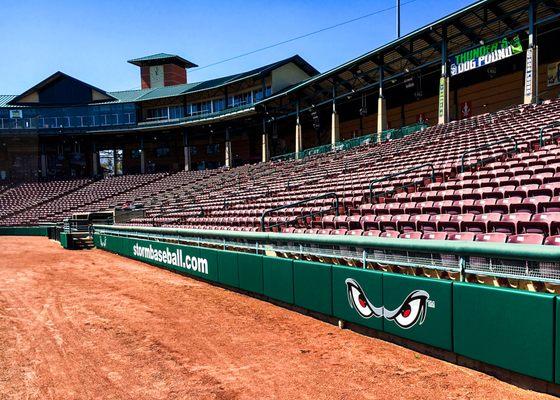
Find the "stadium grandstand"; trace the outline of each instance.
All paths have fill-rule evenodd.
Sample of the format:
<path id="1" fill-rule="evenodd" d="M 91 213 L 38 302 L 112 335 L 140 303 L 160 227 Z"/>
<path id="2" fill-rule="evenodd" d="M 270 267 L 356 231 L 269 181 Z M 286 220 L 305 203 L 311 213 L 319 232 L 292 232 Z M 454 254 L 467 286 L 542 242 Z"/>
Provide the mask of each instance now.
<path id="1" fill-rule="evenodd" d="M 161 53 L 128 61 L 140 68 L 141 90 L 106 92 L 59 71 L 19 95 L 1 96 L 0 115 L 1 165 L 0 224 L 12 226 L 61 221 L 74 213 L 101 211 L 125 205 L 143 206 L 146 216 L 129 221 L 137 225 L 221 229 L 417 237 L 457 238 L 457 233 L 477 234 L 477 240 L 515 241 L 524 239 L 553 245 L 560 230 L 560 171 L 555 122 L 560 120 L 558 71 L 560 58 L 555 41 L 558 27 L 558 6 L 551 1 L 481 1 L 322 74 L 297 55 L 244 73 L 193 83 L 187 81 L 187 70 L 197 65 L 179 56 Z M 391 177 L 398 165 L 402 173 Z"/>
<path id="2" fill-rule="evenodd" d="M 117 92 L 105 91 L 59 71 L 18 95 L 0 95 L 0 235 L 46 233 L 67 248 L 100 248 L 228 287 L 232 287 L 338 319 L 377 330 L 543 381 L 560 393 L 560 313 L 560 47 L 560 0 L 482 0 L 323 73 L 298 55 L 243 72 L 200 82 L 189 82 L 188 70 L 197 66 L 179 55 L 159 53 L 127 61 L 139 70 L 141 89 Z"/>

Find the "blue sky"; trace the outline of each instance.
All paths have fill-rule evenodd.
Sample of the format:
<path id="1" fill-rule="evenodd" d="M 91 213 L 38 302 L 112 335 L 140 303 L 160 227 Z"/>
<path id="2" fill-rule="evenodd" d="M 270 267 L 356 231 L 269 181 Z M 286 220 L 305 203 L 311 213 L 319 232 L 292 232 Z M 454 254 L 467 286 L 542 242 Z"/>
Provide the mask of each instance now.
<path id="1" fill-rule="evenodd" d="M 19 94 L 54 72 L 60 70 L 86 82 L 109 91 L 139 88 L 140 82 L 138 68 L 125 62 L 129 59 L 160 52 L 177 54 L 201 66 L 209 64 L 395 5 L 395 0 L 366 1 L 362 0 L 255 1 L 248 0 L 209 1 L 157 0 L 92 0 L 3 1 L 0 41 L 2 52 L 0 59 L 0 94 Z M 198 81 L 251 69 L 298 53 L 322 72 L 371 50 L 395 38 L 395 10 L 390 10 L 344 26 L 213 67 L 189 72 L 189 81 Z M 472 3 L 472 0 L 402 0 L 402 33 L 405 34 Z"/>

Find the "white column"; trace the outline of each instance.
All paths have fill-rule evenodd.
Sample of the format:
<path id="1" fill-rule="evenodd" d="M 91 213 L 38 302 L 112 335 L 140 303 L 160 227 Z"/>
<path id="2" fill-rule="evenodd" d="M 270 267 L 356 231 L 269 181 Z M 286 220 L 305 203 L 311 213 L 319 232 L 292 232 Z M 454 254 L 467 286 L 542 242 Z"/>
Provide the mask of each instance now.
<path id="1" fill-rule="evenodd" d="M 333 107 L 331 119 L 331 143 L 333 146 L 338 142 L 340 141 L 339 117 L 339 116 L 336 110 L 336 106 L 334 102 L 333 103 Z"/>
<path id="2" fill-rule="evenodd" d="M 381 91 L 378 100 L 378 104 L 377 127 L 377 131 L 378 137 L 377 135 L 378 144 L 381 140 L 381 133 L 386 130 L 388 126 L 387 119 L 386 100 L 383 96 Z"/>
<path id="3" fill-rule="evenodd" d="M 225 142 L 225 165 L 227 168 L 231 168 L 232 166 L 232 152 L 231 141 L 229 140 Z"/>
<path id="4" fill-rule="evenodd" d="M 299 154 L 302 150 L 302 127 L 299 118 L 299 116 L 296 121 L 295 142 L 295 158 L 298 159 L 300 158 L 300 154 Z"/>
<path id="5" fill-rule="evenodd" d="M 263 132 L 262 137 L 262 162 L 267 162 L 270 160 L 269 143 L 268 138 L 268 134 L 267 132 Z"/>
<path id="6" fill-rule="evenodd" d="M 231 140 L 230 136 L 229 129 L 226 129 L 225 138 L 225 165 L 228 169 L 232 167 L 232 149 Z"/>

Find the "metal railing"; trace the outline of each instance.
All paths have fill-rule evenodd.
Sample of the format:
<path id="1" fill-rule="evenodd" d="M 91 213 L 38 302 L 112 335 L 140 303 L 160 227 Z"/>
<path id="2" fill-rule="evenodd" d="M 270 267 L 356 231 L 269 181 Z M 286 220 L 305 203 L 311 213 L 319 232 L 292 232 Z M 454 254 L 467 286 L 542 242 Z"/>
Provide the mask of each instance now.
<path id="1" fill-rule="evenodd" d="M 372 202 L 374 197 L 373 194 L 373 186 L 374 184 L 390 180 L 398 176 L 400 176 L 416 170 L 418 170 L 426 167 L 430 167 L 431 171 L 431 175 L 430 177 L 432 182 L 435 182 L 435 168 L 433 163 L 423 163 L 425 164 L 418 165 L 410 168 L 406 170 L 395 173 L 379 178 L 372 180 L 369 184 L 369 197 L 370 203 Z M 383 193 L 388 193 L 392 191 L 388 190 Z M 402 187 L 407 187 L 411 185 L 406 185 Z M 375 196 L 378 197 L 378 195 Z"/>
<path id="2" fill-rule="evenodd" d="M 560 121 L 554 121 L 544 126 L 539 129 L 539 145 L 540 147 L 544 146 L 544 130 L 548 128 L 556 128 L 556 127 L 560 128 Z M 560 132 L 558 135 L 552 135 L 551 140 L 552 140 L 556 137 L 560 136 Z"/>
<path id="3" fill-rule="evenodd" d="M 359 268 L 374 268 L 395 267 L 402 272 L 417 274 L 448 279 L 465 280 L 468 275 L 560 284 L 560 247 L 552 246 L 460 241 L 382 238 L 376 237 L 299 234 L 264 232 L 217 231 L 209 230 L 97 225 L 93 227 L 96 234 L 128 238 L 134 238 L 237 251 L 241 251 L 272 256 L 302 259 L 352 266 Z M 448 272 L 447 276 L 439 273 Z"/>
<path id="4" fill-rule="evenodd" d="M 466 149 L 463 153 L 461 157 L 461 173 L 465 172 L 465 158 L 467 154 L 477 151 L 491 148 L 496 145 L 508 142 L 514 142 L 514 148 L 513 152 L 516 153 L 518 152 L 518 144 L 517 140 L 513 137 L 507 137 L 505 138 L 493 143 L 489 143 L 484 145 L 469 149 Z M 481 160 L 479 160 L 475 163 L 468 166 L 471 167 L 474 165 L 478 165 L 495 158 L 496 157 L 491 157 Z M 506 150 L 506 156 L 511 152 Z"/>
<path id="5" fill-rule="evenodd" d="M 40 117 L 24 118 L 0 118 L 0 129 L 5 130 L 22 130 L 75 128 L 81 129 L 90 128 L 100 128 L 114 126 L 119 126 L 136 125 L 135 113 L 110 113 L 112 114 L 69 116 Z"/>
<path id="6" fill-rule="evenodd" d="M 298 153 L 288 153 L 272 157 L 271 158 L 272 161 L 284 161 L 298 158 L 301 159 L 315 155 L 324 154 L 333 151 L 339 151 L 346 150 L 366 144 L 376 144 L 379 136 L 382 142 L 393 139 L 399 139 L 421 130 L 423 130 L 428 126 L 425 124 L 419 123 L 415 124 L 396 129 L 391 129 L 380 132 L 382 134 L 374 133 L 365 135 L 358 137 L 337 142 L 333 144 L 327 144 L 303 150 Z"/>
<path id="7" fill-rule="evenodd" d="M 330 207 L 335 209 L 335 215 L 338 216 L 339 212 L 339 200 L 337 194 L 333 192 L 330 192 L 325 194 L 313 197 L 303 200 L 289 204 L 266 210 L 262 214 L 260 219 L 261 231 L 265 233 L 265 217 L 268 215 L 281 210 L 300 206 L 307 203 L 321 199 L 332 198 L 334 199 L 334 206 Z M 269 229 L 290 223 L 297 222 L 300 220 L 305 219 L 309 217 L 313 218 L 316 215 L 321 215 L 330 210 L 325 210 L 314 212 L 307 214 L 303 214 L 300 216 L 296 216 L 293 220 L 267 226 Z"/>

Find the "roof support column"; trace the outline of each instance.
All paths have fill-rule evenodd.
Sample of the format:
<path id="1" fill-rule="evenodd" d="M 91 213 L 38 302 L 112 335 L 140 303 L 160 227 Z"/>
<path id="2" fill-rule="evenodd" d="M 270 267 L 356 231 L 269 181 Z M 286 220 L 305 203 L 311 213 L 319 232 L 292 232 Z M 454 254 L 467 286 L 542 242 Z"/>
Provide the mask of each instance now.
<path id="1" fill-rule="evenodd" d="M 225 164 L 226 168 L 231 168 L 232 166 L 232 146 L 230 138 L 230 127 L 226 128 L 225 139 Z"/>
<path id="2" fill-rule="evenodd" d="M 336 109 L 336 90 L 334 86 L 332 91 L 333 93 L 332 109 L 331 126 L 331 143 L 333 146 L 338 142 L 340 141 L 339 116 Z"/>
<path id="3" fill-rule="evenodd" d="M 145 158 L 144 143 L 144 139 L 142 135 L 140 138 L 140 172 L 141 174 L 145 174 Z"/>
<path id="4" fill-rule="evenodd" d="M 442 27 L 441 60 L 441 71 L 442 71 L 439 83 L 438 113 L 438 124 L 443 124 L 449 122 L 449 81 L 447 61 L 447 29 L 445 25 Z"/>
<path id="5" fill-rule="evenodd" d="M 300 158 L 300 154 L 302 150 L 302 127 L 300 122 L 299 107 L 299 100 L 296 104 L 296 120 L 295 141 L 295 159 L 299 159 Z"/>
<path id="6" fill-rule="evenodd" d="M 44 179 L 47 175 L 47 157 L 45 153 L 45 143 L 41 144 L 41 175 Z"/>
<path id="7" fill-rule="evenodd" d="M 525 77 L 524 86 L 524 104 L 528 104 L 536 102 L 538 95 L 538 48 L 536 44 L 535 23 L 535 17 L 536 7 L 535 0 L 530 0 L 528 8 L 529 27 L 528 44 L 526 55 Z"/>
<path id="8" fill-rule="evenodd" d="M 382 134 L 383 131 L 387 130 L 388 125 L 387 120 L 386 100 L 384 94 L 384 69 L 383 60 L 381 60 L 379 67 L 379 91 L 378 104 L 377 127 L 377 143 L 381 142 Z"/>
<path id="9" fill-rule="evenodd" d="M 97 152 L 95 143 L 92 144 L 93 149 L 92 154 L 92 176 L 95 177 L 98 175 L 99 161 L 99 153 Z"/>
<path id="10" fill-rule="evenodd" d="M 269 141 L 268 133 L 266 129 L 266 120 L 267 119 L 263 118 L 262 137 L 262 162 L 267 162 L 270 160 Z"/>
<path id="11" fill-rule="evenodd" d="M 188 138 L 187 129 L 183 129 L 183 139 L 184 159 L 184 171 L 190 171 L 191 169 L 191 156 L 190 147 L 188 142 Z"/>

